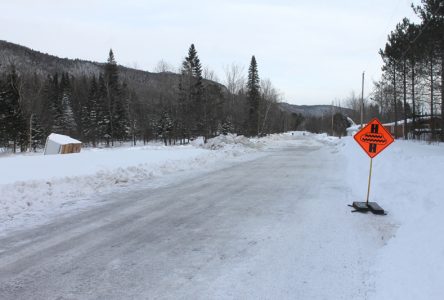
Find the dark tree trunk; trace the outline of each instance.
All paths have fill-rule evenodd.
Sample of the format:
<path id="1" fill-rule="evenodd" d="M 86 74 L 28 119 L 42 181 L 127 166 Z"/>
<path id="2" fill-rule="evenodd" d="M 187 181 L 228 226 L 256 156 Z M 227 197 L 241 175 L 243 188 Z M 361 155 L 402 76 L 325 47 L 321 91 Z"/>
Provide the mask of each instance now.
<path id="1" fill-rule="evenodd" d="M 403 96 L 404 114 L 404 128 L 403 132 L 404 134 L 404 138 L 406 141 L 408 137 L 407 122 L 407 91 L 406 84 L 407 86 L 406 73 L 407 73 L 406 60 L 404 60 L 403 65 Z"/>
<path id="2" fill-rule="evenodd" d="M 431 107 L 430 114 L 430 122 L 431 126 L 432 140 L 435 139 L 435 134 L 434 115 L 434 85 L 433 66 L 433 59 L 431 56 L 430 61 L 430 103 Z"/>
<path id="3" fill-rule="evenodd" d="M 393 96 L 394 100 L 394 109 L 395 127 L 394 125 L 395 130 L 394 137 L 397 138 L 398 129 L 397 118 L 398 120 L 397 107 L 397 100 L 396 81 L 396 65 L 394 65 L 393 68 L 393 88 L 394 92 Z"/>
<path id="4" fill-rule="evenodd" d="M 441 140 L 444 141 L 444 45 L 442 45 L 441 52 Z"/>
<path id="5" fill-rule="evenodd" d="M 415 132 L 414 130 L 416 129 L 416 112 L 415 93 L 415 63 L 413 60 L 412 65 L 412 73 L 411 77 L 412 91 L 412 130 Z"/>

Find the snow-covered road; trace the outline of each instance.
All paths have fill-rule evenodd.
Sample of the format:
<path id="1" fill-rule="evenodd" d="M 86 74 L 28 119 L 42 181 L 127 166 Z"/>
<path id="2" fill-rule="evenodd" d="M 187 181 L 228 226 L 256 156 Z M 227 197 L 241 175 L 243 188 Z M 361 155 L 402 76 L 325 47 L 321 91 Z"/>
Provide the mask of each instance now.
<path id="1" fill-rule="evenodd" d="M 123 193 L 106 195 L 107 203 L 73 215 L 61 217 L 48 224 L 0 238 L 0 299 L 244 299 L 365 299 L 374 287 L 371 280 L 370 266 L 377 251 L 393 233 L 388 217 L 352 214 L 346 204 L 361 199 L 352 199 L 344 178 L 346 159 L 322 141 L 309 137 L 302 137 L 292 145 L 268 150 L 265 156 L 227 168 L 184 180 L 166 187 L 139 189 Z"/>

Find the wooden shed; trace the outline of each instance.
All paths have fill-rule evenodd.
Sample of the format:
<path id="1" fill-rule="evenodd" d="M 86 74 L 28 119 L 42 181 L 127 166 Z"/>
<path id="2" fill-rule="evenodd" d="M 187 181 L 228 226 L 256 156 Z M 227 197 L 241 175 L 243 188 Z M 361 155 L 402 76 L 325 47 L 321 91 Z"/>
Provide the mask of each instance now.
<path id="1" fill-rule="evenodd" d="M 68 136 L 53 133 L 48 136 L 46 141 L 44 155 L 56 154 L 60 154 L 79 153 L 81 150 L 82 143 L 79 141 Z"/>

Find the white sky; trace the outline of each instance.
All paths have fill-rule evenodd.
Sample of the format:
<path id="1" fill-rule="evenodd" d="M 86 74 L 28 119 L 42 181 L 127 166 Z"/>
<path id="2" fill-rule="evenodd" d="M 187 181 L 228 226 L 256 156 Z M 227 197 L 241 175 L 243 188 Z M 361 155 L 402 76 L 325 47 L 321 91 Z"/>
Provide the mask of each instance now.
<path id="1" fill-rule="evenodd" d="M 100 61 L 106 61 L 109 48 L 113 48 L 118 63 L 124 65 L 152 71 L 159 60 L 163 59 L 174 66 L 179 66 L 191 43 L 195 44 L 202 64 L 215 71 L 222 82 L 224 77 L 223 67 L 234 62 L 247 68 L 252 54 L 257 58 L 260 78 L 269 78 L 283 94 L 286 102 L 297 104 L 330 104 L 333 100 L 346 98 L 353 90 L 360 95 L 362 70 L 366 72 L 366 95 L 372 86 L 371 82 L 379 78 L 382 63 L 377 51 L 384 47 L 387 35 L 403 17 L 415 18 L 410 7 L 412 0 L 326 0 L 304 1 L 277 0 L 273 1 L 257 0 L 209 0 L 203 1 L 159 0 L 131 1 L 119 0 L 78 0 L 74 1 L 62 0 L 0 0 L 0 39 L 23 45 L 39 51 L 63 57 Z"/>

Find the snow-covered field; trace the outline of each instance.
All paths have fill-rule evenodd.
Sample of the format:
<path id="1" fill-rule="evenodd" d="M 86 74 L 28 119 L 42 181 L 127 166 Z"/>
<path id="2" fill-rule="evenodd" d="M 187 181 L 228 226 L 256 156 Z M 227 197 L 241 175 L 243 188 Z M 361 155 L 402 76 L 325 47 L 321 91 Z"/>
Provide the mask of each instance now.
<path id="1" fill-rule="evenodd" d="M 0 158 L 0 235 L 9 233 L 11 229 L 25 228 L 49 221 L 61 214 L 70 213 L 99 204 L 96 199 L 100 195 L 150 186 L 157 187 L 216 170 L 229 167 L 237 163 L 255 159 L 271 149 L 294 145 L 302 146 L 309 139 L 321 141 L 329 151 L 323 151 L 344 168 L 339 174 L 345 174 L 345 189 L 338 193 L 343 195 L 344 203 L 327 204 L 333 208 L 344 207 L 344 211 L 336 212 L 340 216 L 334 220 L 348 224 L 338 224 L 339 228 L 356 226 L 344 232 L 352 236 L 343 239 L 351 242 L 364 231 L 383 232 L 377 244 L 371 249 L 379 249 L 376 256 L 367 259 L 373 263 L 370 269 L 361 269 L 359 264 L 345 266 L 350 273 L 364 278 L 363 287 L 350 286 L 350 289 L 366 289 L 362 294 L 371 299 L 444 299 L 444 237 L 442 233 L 444 222 L 441 212 L 444 208 L 443 194 L 444 145 L 429 145 L 424 143 L 398 140 L 374 159 L 370 200 L 379 203 L 389 215 L 381 216 L 370 214 L 349 213 L 346 205 L 354 201 L 365 201 L 369 166 L 369 158 L 350 136 L 340 139 L 298 132 L 271 136 L 258 140 L 232 136 L 221 136 L 204 145 L 199 140 L 188 146 L 165 147 L 157 145 L 108 149 L 87 149 L 79 154 L 46 156 L 40 155 L 20 155 Z M 329 259 L 341 259 L 343 246 L 329 252 Z M 332 289 L 331 299 L 344 299 L 343 294 L 333 287 L 323 286 L 324 289 Z M 331 237 L 339 237 L 333 224 L 328 228 L 318 228 L 328 237 L 328 230 L 332 230 Z M 281 253 L 287 245 L 283 242 L 282 249 L 273 249 L 272 245 L 267 246 L 270 252 Z M 317 228 L 306 224 L 306 229 Z M 385 228 L 367 228 L 381 225 Z M 333 240 L 328 245 L 338 245 Z M 300 135 L 308 135 L 301 140 Z"/>

